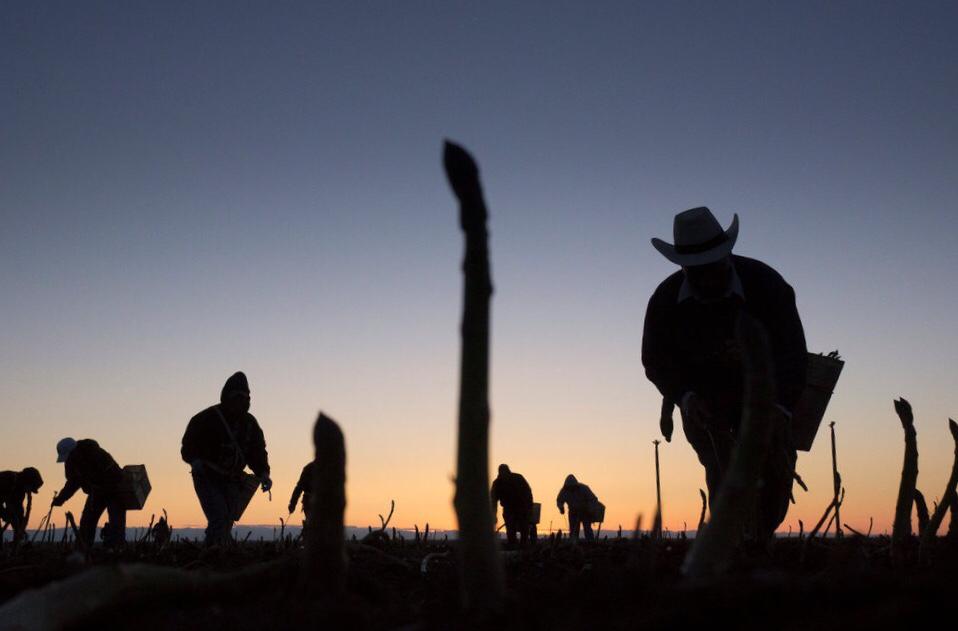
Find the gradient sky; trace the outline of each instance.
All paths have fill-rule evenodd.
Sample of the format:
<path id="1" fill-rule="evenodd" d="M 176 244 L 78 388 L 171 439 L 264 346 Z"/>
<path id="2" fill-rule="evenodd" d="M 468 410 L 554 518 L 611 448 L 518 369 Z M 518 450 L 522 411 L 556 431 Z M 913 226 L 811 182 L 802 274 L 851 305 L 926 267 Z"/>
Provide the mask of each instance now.
<path id="1" fill-rule="evenodd" d="M 652 440 L 657 437 L 658 395 L 644 377 L 639 358 L 645 304 L 658 282 L 675 269 L 648 244 L 651 236 L 670 238 L 673 213 L 706 203 L 726 226 L 736 212 L 742 227 L 736 251 L 771 263 L 794 285 L 811 350 L 839 349 L 848 362 L 827 419 L 837 422 L 840 465 L 848 492 L 842 518 L 857 528 L 890 528 L 902 457 L 902 434 L 891 400 L 903 394 L 915 407 L 920 451 L 919 486 L 931 500 L 942 493 L 954 451 L 945 418 L 958 415 L 955 369 L 958 358 L 958 238 L 955 227 L 958 186 L 958 5 L 949 2 L 657 3 L 542 2 L 156 3 L 5 2 L 0 9 L 0 361 L 0 469 L 38 465 L 46 479 L 41 506 L 64 481 L 53 447 L 61 436 L 94 437 L 122 463 L 146 463 L 155 486 L 145 511 L 128 515 L 135 526 L 165 506 L 175 527 L 204 523 L 178 446 L 189 417 L 216 401 L 225 377 L 241 368 L 250 376 L 254 412 L 266 433 L 277 497 L 256 496 L 243 522 L 277 523 L 302 464 L 311 458 L 310 428 L 319 408 L 342 423 L 348 446 L 348 524 L 366 525 L 396 499 L 395 525 L 451 528 L 462 247 L 455 206 L 439 164 L 442 138 L 459 140 L 477 156 L 490 208 L 493 270 L 492 467 L 504 460 L 526 475 L 543 507 L 543 528 L 562 526 L 553 499 L 567 473 L 589 484 L 608 506 L 606 526 L 630 528 L 639 512 L 649 521 L 655 503 Z M 666 527 L 696 523 L 703 472 L 680 431 L 661 453 Z M 798 496 L 785 525 L 816 521 L 832 494 L 827 433 L 798 464 L 812 491 Z M 66 506 L 79 513 L 82 494 Z"/>

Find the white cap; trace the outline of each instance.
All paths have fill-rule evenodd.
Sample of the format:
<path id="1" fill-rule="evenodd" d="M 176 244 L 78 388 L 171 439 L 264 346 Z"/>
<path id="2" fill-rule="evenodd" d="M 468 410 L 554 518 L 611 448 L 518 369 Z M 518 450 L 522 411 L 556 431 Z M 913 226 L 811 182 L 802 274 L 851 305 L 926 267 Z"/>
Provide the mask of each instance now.
<path id="1" fill-rule="evenodd" d="M 65 462 L 67 458 L 76 446 L 77 444 L 76 440 L 70 437 L 65 437 L 58 442 L 56 447 L 58 455 L 57 462 Z"/>

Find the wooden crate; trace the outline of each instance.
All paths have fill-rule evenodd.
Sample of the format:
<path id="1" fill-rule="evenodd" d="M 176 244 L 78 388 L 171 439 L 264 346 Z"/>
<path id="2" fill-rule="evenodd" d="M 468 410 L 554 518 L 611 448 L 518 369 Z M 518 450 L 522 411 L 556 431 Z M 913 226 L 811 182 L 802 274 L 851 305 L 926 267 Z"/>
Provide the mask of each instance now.
<path id="1" fill-rule="evenodd" d="M 792 425 L 793 439 L 797 450 L 810 451 L 829 402 L 836 386 L 844 364 L 841 359 L 824 355 L 808 353 L 806 386 L 793 412 Z"/>
<path id="2" fill-rule="evenodd" d="M 142 510 L 151 491 L 151 484 L 148 477 L 145 465 L 126 465 L 122 470 L 123 477 L 120 488 L 120 494 L 122 503 L 127 510 Z"/>

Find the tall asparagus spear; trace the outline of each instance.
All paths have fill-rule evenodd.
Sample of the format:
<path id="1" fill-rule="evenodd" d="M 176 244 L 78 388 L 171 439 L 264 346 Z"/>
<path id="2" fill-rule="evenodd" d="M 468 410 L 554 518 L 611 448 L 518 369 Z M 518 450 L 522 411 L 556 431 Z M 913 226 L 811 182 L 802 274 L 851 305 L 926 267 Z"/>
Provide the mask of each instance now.
<path id="1" fill-rule="evenodd" d="M 313 475 L 314 491 L 311 499 L 314 518 L 310 520 L 306 533 L 307 559 L 307 575 L 318 593 L 335 594 L 343 590 L 345 584 L 346 562 L 344 528 L 344 512 L 346 504 L 345 489 L 345 469 L 346 457 L 343 433 L 336 422 L 321 412 L 312 431 L 315 448 L 315 462 Z"/>
<path id="2" fill-rule="evenodd" d="M 958 424 L 953 419 L 949 419 L 949 428 L 955 444 L 955 452 L 953 468 L 948 480 L 945 491 L 940 502 L 936 507 L 927 524 L 921 534 L 921 542 L 919 554 L 921 560 L 928 559 L 929 549 L 937 535 L 938 530 L 945 515 L 958 493 L 956 489 L 958 485 Z"/>
<path id="3" fill-rule="evenodd" d="M 444 148 L 444 167 L 451 187 L 460 204 L 460 224 L 465 236 L 464 279 L 464 302 L 461 330 L 462 337 L 458 431 L 457 471 L 454 504 L 459 525 L 461 582 L 463 606 L 469 612 L 480 617 L 494 615 L 502 610 L 504 590 L 501 560 L 497 552 L 493 517 L 489 500 L 488 447 L 489 408 L 488 395 L 490 302 L 493 289 L 490 274 L 486 223 L 487 213 L 475 161 L 462 147 L 447 141 Z"/>
<path id="4" fill-rule="evenodd" d="M 893 559 L 899 563 L 904 560 L 907 545 L 912 533 L 911 522 L 911 515 L 918 472 L 918 454 L 916 433 L 912 408 L 907 400 L 900 398 L 894 402 L 895 410 L 901 422 L 904 431 L 905 445 L 905 451 L 903 467 L 893 526 L 892 543 L 891 551 Z"/>
<path id="5" fill-rule="evenodd" d="M 754 506 L 760 475 L 766 459 L 768 446 L 776 417 L 774 408 L 775 386 L 773 379 L 769 340 L 762 324 L 747 314 L 742 314 L 737 322 L 736 336 L 744 352 L 745 386 L 743 410 L 739 434 L 729 467 L 714 503 L 710 521 L 697 536 L 683 564 L 683 573 L 692 578 L 702 578 L 723 572 L 740 538 L 743 525 Z"/>

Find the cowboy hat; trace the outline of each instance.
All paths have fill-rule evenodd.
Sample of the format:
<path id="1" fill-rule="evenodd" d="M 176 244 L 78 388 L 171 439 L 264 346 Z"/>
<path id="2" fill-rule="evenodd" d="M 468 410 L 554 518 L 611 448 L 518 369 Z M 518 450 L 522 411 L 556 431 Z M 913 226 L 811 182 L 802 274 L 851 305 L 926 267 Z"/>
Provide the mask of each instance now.
<path id="1" fill-rule="evenodd" d="M 728 229 L 724 231 L 708 207 L 697 207 L 677 214 L 674 219 L 673 230 L 675 244 L 669 244 L 658 238 L 651 238 L 652 245 L 671 262 L 684 267 L 703 265 L 719 261 L 730 254 L 738 236 L 738 217 L 736 213 Z"/>

